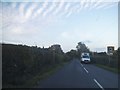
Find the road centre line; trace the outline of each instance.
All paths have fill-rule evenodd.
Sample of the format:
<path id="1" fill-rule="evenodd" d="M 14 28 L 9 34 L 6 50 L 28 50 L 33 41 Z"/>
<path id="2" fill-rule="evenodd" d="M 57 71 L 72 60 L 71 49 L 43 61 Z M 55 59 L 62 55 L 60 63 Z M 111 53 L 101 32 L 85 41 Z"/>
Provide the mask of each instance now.
<path id="1" fill-rule="evenodd" d="M 88 70 L 87 71 L 85 67 L 84 70 L 88 73 L 89 73 Z"/>
<path id="2" fill-rule="evenodd" d="M 83 67 L 82 63 L 81 66 Z"/>
<path id="3" fill-rule="evenodd" d="M 95 83 L 103 90 L 105 89 L 100 85 L 96 79 L 94 79 Z"/>

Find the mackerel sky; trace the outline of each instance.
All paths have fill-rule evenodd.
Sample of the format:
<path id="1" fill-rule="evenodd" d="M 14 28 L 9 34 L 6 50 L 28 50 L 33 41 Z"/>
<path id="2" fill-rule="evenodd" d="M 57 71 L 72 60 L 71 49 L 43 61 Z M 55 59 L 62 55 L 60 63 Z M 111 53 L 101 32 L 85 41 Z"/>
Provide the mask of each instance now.
<path id="1" fill-rule="evenodd" d="M 82 42 L 86 44 L 91 51 L 98 51 L 98 52 L 102 51 L 106 51 L 106 47 L 110 45 L 115 46 L 115 49 L 119 48 L 118 47 L 118 2 L 106 2 L 103 0 L 79 0 L 79 2 L 67 2 L 63 0 L 55 2 L 44 1 L 40 2 L 11 2 L 8 0 L 1 0 L 3 1 L 0 5 L 2 9 L 0 9 L 0 16 L 2 20 L 2 23 L 0 23 L 1 28 L 2 32 L 0 32 L 0 42 L 6 43 L 19 44 L 23 44 L 31 46 L 36 45 L 39 47 L 48 47 L 54 44 L 60 44 L 64 52 L 66 52 L 72 49 L 75 49 L 78 42 Z"/>

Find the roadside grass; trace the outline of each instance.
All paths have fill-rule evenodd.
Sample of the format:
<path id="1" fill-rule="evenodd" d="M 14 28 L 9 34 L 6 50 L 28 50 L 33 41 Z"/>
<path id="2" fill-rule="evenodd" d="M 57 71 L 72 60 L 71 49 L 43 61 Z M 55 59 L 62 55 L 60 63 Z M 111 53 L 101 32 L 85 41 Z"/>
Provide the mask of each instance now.
<path id="1" fill-rule="evenodd" d="M 59 68 L 60 69 L 66 64 L 70 62 L 64 62 L 60 64 L 56 64 L 55 66 L 48 68 L 46 68 L 42 74 L 41 72 L 39 73 L 28 81 L 26 83 L 23 87 L 26 88 L 32 88 L 36 87 L 39 83 L 39 81 L 44 79 L 50 76 L 56 72 L 56 70 L 57 72 Z"/>
<path id="2" fill-rule="evenodd" d="M 114 68 L 107 66 L 98 64 L 94 64 L 97 66 L 106 70 L 116 73 L 120 73 L 120 70 L 118 68 Z"/>

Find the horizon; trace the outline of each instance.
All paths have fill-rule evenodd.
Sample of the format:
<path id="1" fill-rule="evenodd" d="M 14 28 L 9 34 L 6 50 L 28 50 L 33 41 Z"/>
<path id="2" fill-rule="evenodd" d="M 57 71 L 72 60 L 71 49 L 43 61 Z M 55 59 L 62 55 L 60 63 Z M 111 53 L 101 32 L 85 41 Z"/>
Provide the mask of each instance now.
<path id="1" fill-rule="evenodd" d="M 76 50 L 77 52 L 77 49 L 71 49 L 66 52 L 64 52 L 62 46 L 59 44 L 53 44 L 47 47 L 41 46 L 42 47 L 35 45 L 31 45 L 19 44 L 7 43 L 0 43 L 0 44 L 13 45 L 17 45 L 17 46 L 21 45 L 21 46 L 34 47 L 40 48 L 43 49 L 41 48 L 47 49 L 54 45 L 60 45 L 61 49 L 64 53 L 70 52 L 72 50 Z M 90 49 L 90 52 L 102 53 L 105 52 L 107 53 L 107 51 L 91 51 Z M 118 50 L 119 46 L 118 48 L 114 50 L 114 51 Z"/>
<path id="2" fill-rule="evenodd" d="M 71 49 L 75 50 L 78 42 L 82 42 L 91 50 L 89 51 L 98 52 L 106 52 L 107 48 L 107 46 L 114 46 L 116 51 L 118 47 L 118 6 L 117 2 L 99 2 L 95 1 L 97 2 L 32 2 L 34 3 L 26 2 L 5 2 L 1 4 L 0 5 L 2 5 L 2 11 L 0 14 L 1 17 L 2 15 L 2 23 L 4 24 L 1 24 L 3 30 L 4 31 L 0 32 L 1 36 L 0 42 L 5 43 L 16 44 L 20 44 L 24 45 L 33 46 L 35 45 L 39 47 L 48 47 L 55 44 L 60 44 L 63 51 L 66 52 L 70 51 Z"/>

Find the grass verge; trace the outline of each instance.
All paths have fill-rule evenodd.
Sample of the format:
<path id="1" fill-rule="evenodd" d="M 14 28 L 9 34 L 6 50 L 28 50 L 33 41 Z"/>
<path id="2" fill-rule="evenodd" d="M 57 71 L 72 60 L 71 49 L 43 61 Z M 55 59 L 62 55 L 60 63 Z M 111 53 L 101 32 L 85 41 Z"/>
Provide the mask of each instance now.
<path id="1" fill-rule="evenodd" d="M 32 88 L 37 86 L 35 85 L 38 85 L 40 80 L 42 80 L 48 77 L 53 74 L 57 71 L 58 71 L 58 69 L 63 68 L 61 67 L 68 63 L 69 62 L 64 62 L 60 64 L 57 64 L 54 66 L 50 68 L 44 69 L 46 70 L 42 73 L 43 74 L 39 73 L 34 77 L 32 79 L 28 81 L 27 82 L 23 87 L 25 88 L 29 88 L 27 87 Z"/>
<path id="2" fill-rule="evenodd" d="M 116 69 L 118 68 L 114 68 L 107 66 L 98 64 L 94 64 L 97 66 L 106 70 L 116 73 L 120 73 L 120 70 Z"/>

